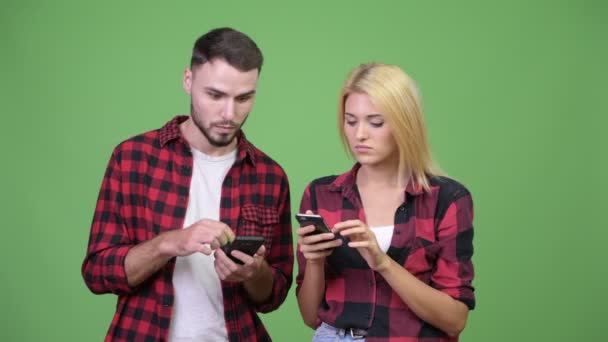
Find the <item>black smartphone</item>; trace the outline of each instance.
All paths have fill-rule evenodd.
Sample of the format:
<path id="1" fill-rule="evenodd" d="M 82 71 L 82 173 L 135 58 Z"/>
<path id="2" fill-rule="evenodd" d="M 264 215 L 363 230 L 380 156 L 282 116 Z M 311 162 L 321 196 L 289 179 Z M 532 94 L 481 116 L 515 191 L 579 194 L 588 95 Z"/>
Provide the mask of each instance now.
<path id="1" fill-rule="evenodd" d="M 253 256 L 264 243 L 264 238 L 261 236 L 237 236 L 234 241 L 225 245 L 220 247 L 224 253 L 236 263 L 241 265 L 244 263 L 240 260 L 230 254 L 232 250 L 238 250 L 248 255 Z"/>
<path id="2" fill-rule="evenodd" d="M 296 218 L 302 227 L 305 226 L 311 225 L 315 226 L 315 231 L 309 234 L 310 235 L 325 233 L 331 233 L 331 230 L 329 229 L 322 216 L 314 214 L 305 214 L 297 213 Z"/>

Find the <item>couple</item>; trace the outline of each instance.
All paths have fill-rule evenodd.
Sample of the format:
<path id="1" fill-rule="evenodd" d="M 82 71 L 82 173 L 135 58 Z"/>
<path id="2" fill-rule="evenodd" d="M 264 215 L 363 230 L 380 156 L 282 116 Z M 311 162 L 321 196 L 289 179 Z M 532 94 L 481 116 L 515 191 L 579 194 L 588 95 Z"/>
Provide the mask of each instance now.
<path id="1" fill-rule="evenodd" d="M 271 341 L 257 313 L 276 310 L 285 299 L 292 282 L 293 252 L 289 185 L 281 167 L 247 140 L 241 128 L 253 106 L 263 57 L 255 42 L 244 33 L 225 27 L 208 31 L 195 42 L 190 63 L 183 76 L 183 85 L 191 100 L 190 116 L 177 116 L 161 128 L 131 138 L 118 145 L 111 155 L 98 198 L 82 273 L 86 284 L 93 293 L 113 293 L 119 296 L 116 310 L 105 341 Z M 474 307 L 472 253 L 472 203 L 470 194 L 461 184 L 442 176 L 431 159 L 419 96 L 412 80 L 399 67 L 374 62 L 357 67 L 348 76 L 339 99 L 338 119 L 341 138 L 357 162 L 346 174 L 315 179 L 305 190 L 299 212 L 321 214 L 332 232 L 313 234 L 314 226 L 297 228 L 297 297 L 302 319 L 315 330 L 314 341 L 356 340 L 369 341 L 456 341 L 465 325 L 469 310 Z M 238 250 L 226 253 L 222 248 L 239 236 L 262 235 L 264 244 L 250 255 Z"/>

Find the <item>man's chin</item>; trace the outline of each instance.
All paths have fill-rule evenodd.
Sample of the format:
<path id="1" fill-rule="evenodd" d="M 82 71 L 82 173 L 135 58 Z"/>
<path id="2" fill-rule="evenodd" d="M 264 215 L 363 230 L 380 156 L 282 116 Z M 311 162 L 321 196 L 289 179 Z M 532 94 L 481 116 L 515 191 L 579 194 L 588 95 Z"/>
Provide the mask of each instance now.
<path id="1" fill-rule="evenodd" d="M 214 138 L 209 140 L 210 144 L 216 147 L 224 147 L 229 145 L 232 144 L 236 137 L 236 136 L 237 135 L 233 134 L 229 136 L 212 137 Z"/>

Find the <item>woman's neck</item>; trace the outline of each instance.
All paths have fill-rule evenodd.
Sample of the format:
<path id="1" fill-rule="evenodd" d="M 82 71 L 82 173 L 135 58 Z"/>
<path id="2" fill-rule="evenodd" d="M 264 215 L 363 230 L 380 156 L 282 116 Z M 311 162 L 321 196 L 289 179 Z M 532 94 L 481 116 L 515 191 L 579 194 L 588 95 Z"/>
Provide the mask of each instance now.
<path id="1" fill-rule="evenodd" d="M 361 165 L 359 171 L 358 169 L 356 182 L 359 187 L 373 186 L 375 188 L 382 187 L 399 188 L 403 189 L 406 185 L 409 177 L 404 174 L 399 172 L 399 168 L 397 163 L 392 164 L 372 165 Z"/>

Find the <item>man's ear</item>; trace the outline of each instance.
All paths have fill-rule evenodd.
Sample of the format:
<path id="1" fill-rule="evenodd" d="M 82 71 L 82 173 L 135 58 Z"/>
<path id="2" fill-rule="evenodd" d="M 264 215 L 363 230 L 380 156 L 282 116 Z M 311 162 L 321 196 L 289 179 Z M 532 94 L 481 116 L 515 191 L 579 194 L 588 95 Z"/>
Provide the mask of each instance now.
<path id="1" fill-rule="evenodd" d="M 183 87 L 185 91 L 188 95 L 191 95 L 192 83 L 193 74 L 191 69 L 190 68 L 186 68 L 184 71 L 183 82 Z"/>

